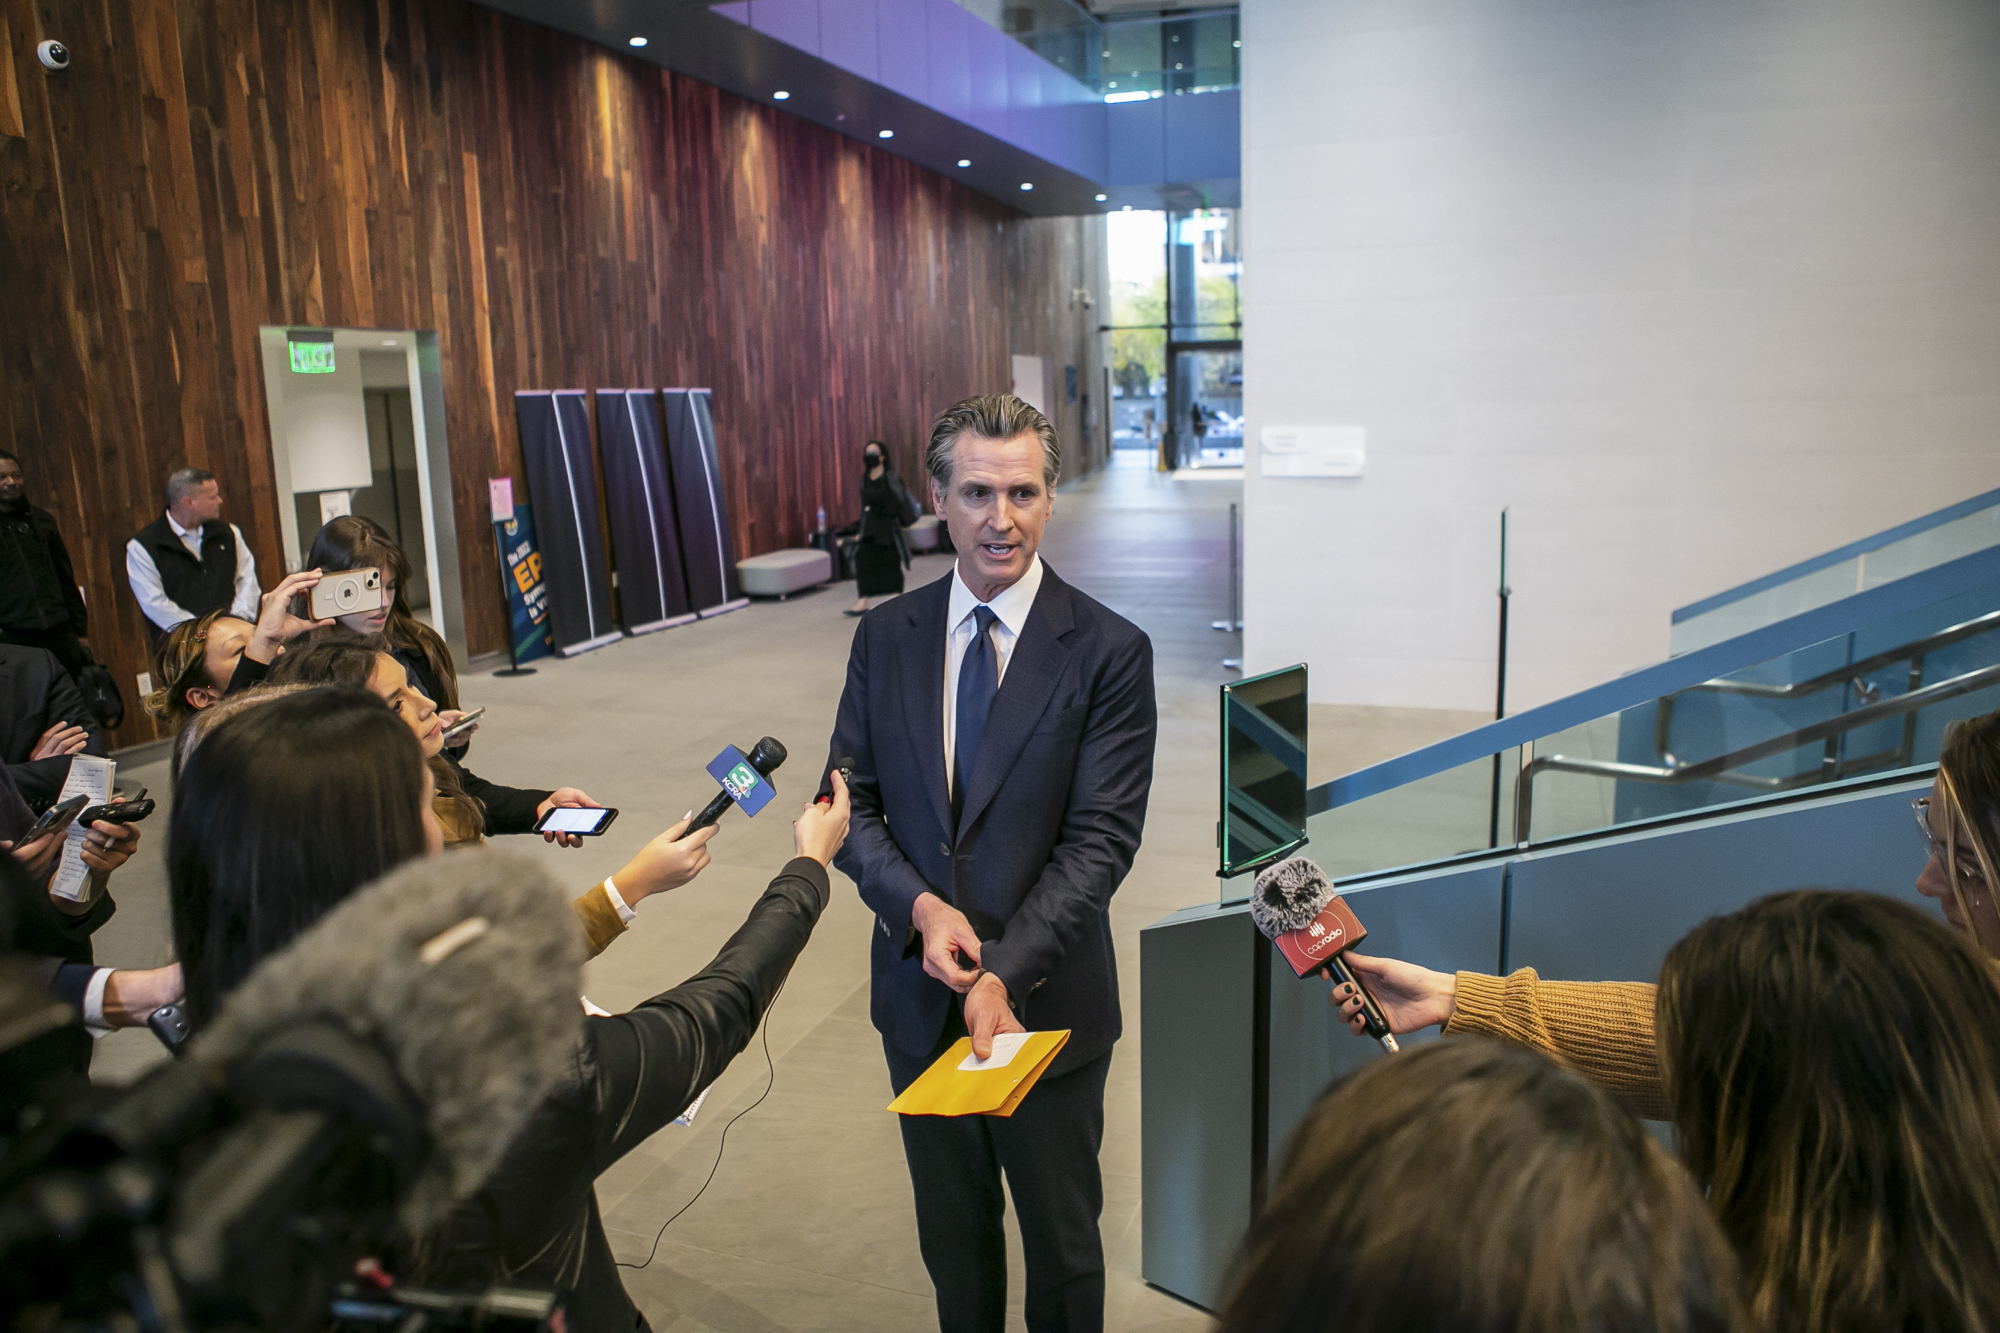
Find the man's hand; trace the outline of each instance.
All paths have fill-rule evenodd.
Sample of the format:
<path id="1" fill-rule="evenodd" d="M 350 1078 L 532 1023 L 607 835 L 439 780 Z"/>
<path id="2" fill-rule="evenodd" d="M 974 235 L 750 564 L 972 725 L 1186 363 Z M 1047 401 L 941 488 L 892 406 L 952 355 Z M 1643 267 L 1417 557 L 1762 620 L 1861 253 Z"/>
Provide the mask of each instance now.
<path id="1" fill-rule="evenodd" d="M 973 1053 L 981 1061 L 990 1056 L 994 1037 L 999 1034 L 1026 1031 L 1010 1009 L 1006 988 L 996 975 L 982 972 L 967 994 L 963 1004 L 964 1020 L 970 1035 Z"/>
<path id="2" fill-rule="evenodd" d="M 596 809 L 604 808 L 579 789 L 564 787 L 556 790 L 535 808 L 539 819 L 555 808 L 585 808 Z M 571 848 L 582 847 L 583 835 L 545 831 L 542 835 L 545 841 Z M 620 878 L 621 896 L 623 893 L 623 882 Z"/>
<path id="3" fill-rule="evenodd" d="M 1375 997 L 1393 1034 L 1402 1035 L 1448 1021 L 1455 1010 L 1455 974 L 1437 972 L 1394 959 L 1373 957 L 1349 952 L 1345 957 L 1349 966 Z M 1330 991 L 1328 1001 L 1357 1036 L 1366 1034 L 1361 1002 L 1352 986 L 1344 984 Z"/>
<path id="4" fill-rule="evenodd" d="M 5 850 L 31 879 L 39 881 L 47 874 L 59 853 L 64 830 L 46 832 L 25 845 L 17 846 L 13 841 L 0 841 L 0 850 Z"/>
<path id="5" fill-rule="evenodd" d="M 155 1009 L 180 1000 L 185 992 L 180 963 L 173 963 L 157 969 L 116 969 L 108 979 L 103 994 L 103 1016 L 108 1025 L 115 1028 L 143 1026 Z"/>
<path id="6" fill-rule="evenodd" d="M 243 654 L 253 662 L 268 666 L 280 652 L 283 644 L 304 633 L 335 623 L 332 619 L 316 621 L 297 617 L 289 611 L 294 596 L 308 593 L 324 576 L 316 569 L 302 571 L 288 576 L 261 598 L 259 615 Z"/>
<path id="7" fill-rule="evenodd" d="M 710 825 L 679 841 L 675 840 L 692 819 L 686 816 L 650 842 L 612 877 L 622 900 L 633 907 L 646 896 L 680 887 L 695 878 L 711 859 L 705 845 L 717 832 L 717 826 Z"/>
<path id="8" fill-rule="evenodd" d="M 937 895 L 926 892 L 917 898 L 912 911 L 912 923 L 924 940 L 924 971 L 961 994 L 968 992 L 978 978 L 980 942 L 966 917 Z M 971 962 L 971 967 L 960 966 L 953 952 Z"/>
<path id="9" fill-rule="evenodd" d="M 128 861 L 137 848 L 142 833 L 135 825 L 100 820 L 92 823 L 85 833 L 81 849 L 81 859 L 90 872 L 91 890 L 90 899 L 93 903 L 101 893 L 112 872 Z"/>
<path id="10" fill-rule="evenodd" d="M 837 769 L 830 773 L 833 791 L 830 801 L 823 803 L 814 800 L 805 806 L 800 817 L 793 822 L 795 855 L 813 859 L 826 867 L 844 842 L 848 831 L 851 811 L 849 795 L 846 783 Z"/>
<path id="11" fill-rule="evenodd" d="M 37 742 L 29 757 L 31 761 L 72 755 L 84 749 L 88 742 L 88 734 L 83 727 L 66 722 L 58 722 L 45 731 Z"/>

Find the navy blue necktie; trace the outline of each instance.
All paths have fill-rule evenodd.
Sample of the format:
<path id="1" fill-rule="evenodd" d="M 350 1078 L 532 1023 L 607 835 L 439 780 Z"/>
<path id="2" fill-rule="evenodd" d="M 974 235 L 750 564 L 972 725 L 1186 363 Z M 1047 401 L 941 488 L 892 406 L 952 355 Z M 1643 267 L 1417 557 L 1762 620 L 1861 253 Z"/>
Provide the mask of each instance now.
<path id="1" fill-rule="evenodd" d="M 952 809 L 955 819 L 964 804 L 966 786 L 972 775 L 992 704 L 999 687 L 998 655 L 989 632 L 997 620 L 996 614 L 986 605 L 974 607 L 975 632 L 961 662 L 957 684 L 955 723 L 954 770 Z"/>

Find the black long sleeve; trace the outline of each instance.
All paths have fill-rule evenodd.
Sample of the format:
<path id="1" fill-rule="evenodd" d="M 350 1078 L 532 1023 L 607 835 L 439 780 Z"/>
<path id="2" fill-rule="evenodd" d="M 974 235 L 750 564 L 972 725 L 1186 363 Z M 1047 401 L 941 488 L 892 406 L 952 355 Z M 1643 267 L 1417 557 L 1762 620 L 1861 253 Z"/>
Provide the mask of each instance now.
<path id="1" fill-rule="evenodd" d="M 553 792 L 549 789 L 519 789 L 492 783 L 464 768 L 446 755 L 447 761 L 453 764 L 465 792 L 481 802 L 485 809 L 485 835 L 489 837 L 531 832 L 538 817 L 537 809 Z"/>
<path id="2" fill-rule="evenodd" d="M 553 1286 L 567 1291 L 566 1322 L 571 1333 L 632 1333 L 640 1316 L 623 1288 L 597 1206 L 593 1183 L 599 1173 L 680 1114 L 749 1043 L 829 901 L 827 872 L 818 862 L 798 857 L 775 878 L 713 961 L 692 977 L 621 1015 L 585 1019 L 572 1070 L 513 1141 L 495 1174 L 477 1194 L 456 1208 L 439 1234 L 427 1240 L 423 1280 L 442 1285 Z"/>
<path id="3" fill-rule="evenodd" d="M 599 1173 L 680 1114 L 748 1043 L 829 900 L 827 870 L 809 858 L 797 858 L 771 883 L 746 920 L 711 963 L 695 976 L 622 1015 L 587 1020 L 595 1050 L 595 1139 L 592 1174 Z"/>

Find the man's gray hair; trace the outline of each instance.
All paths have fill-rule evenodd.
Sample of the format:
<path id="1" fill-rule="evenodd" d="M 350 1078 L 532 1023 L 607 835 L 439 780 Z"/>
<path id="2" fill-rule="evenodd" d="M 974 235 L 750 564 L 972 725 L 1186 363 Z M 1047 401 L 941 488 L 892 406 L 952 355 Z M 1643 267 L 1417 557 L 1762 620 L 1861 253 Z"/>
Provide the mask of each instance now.
<path id="1" fill-rule="evenodd" d="M 1029 433 L 1038 437 L 1043 451 L 1045 484 L 1053 491 L 1060 474 L 1061 454 L 1055 430 L 1043 413 L 1011 393 L 968 398 L 947 409 L 933 426 L 925 456 L 926 470 L 941 488 L 950 487 L 955 443 L 962 433 L 993 441 L 1007 441 Z"/>
<path id="2" fill-rule="evenodd" d="M 196 492 L 206 483 L 214 479 L 213 473 L 189 466 L 178 469 L 170 474 L 166 484 L 166 497 L 169 504 L 175 503 Z"/>

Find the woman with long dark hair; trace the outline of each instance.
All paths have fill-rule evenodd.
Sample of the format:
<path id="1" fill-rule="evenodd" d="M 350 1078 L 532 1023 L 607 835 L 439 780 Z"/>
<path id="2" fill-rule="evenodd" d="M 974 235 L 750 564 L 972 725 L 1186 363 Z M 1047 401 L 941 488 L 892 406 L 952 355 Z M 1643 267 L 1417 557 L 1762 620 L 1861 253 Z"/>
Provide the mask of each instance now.
<path id="1" fill-rule="evenodd" d="M 360 515 L 345 515 L 326 522 L 314 537 L 306 562 L 307 567 L 329 572 L 373 568 L 381 570 L 384 605 L 378 609 L 334 618 L 343 631 L 356 636 L 383 635 L 415 687 L 449 715 L 460 709 L 458 678 L 448 645 L 436 630 L 415 617 L 408 592 L 413 569 L 401 546 L 378 522 Z"/>
<path id="2" fill-rule="evenodd" d="M 1688 1176 L 1607 1094 L 1537 1053 L 1477 1039 L 1437 1043 L 1360 1067 L 1323 1092 L 1292 1133 L 1266 1203 L 1242 1244 L 1220 1321 L 1221 1333 L 1724 1333 L 1745 1328 L 1733 1257 Z"/>
<path id="3" fill-rule="evenodd" d="M 899 595 L 904 589 L 904 572 L 911 560 L 903 526 L 916 518 L 916 505 L 900 475 L 887 463 L 887 446 L 879 440 L 869 440 L 864 451 L 864 471 L 859 485 L 862 510 L 855 553 L 858 602 L 844 613 L 855 617 L 866 613 L 871 597 Z"/>
<path id="4" fill-rule="evenodd" d="M 1748 1303 L 1760 1328 L 1814 1332 L 2000 1328 L 2000 993 L 1991 960 L 1968 941 L 1906 903 L 1873 894 L 1802 891 L 1774 895 L 1698 926 L 1670 950 L 1662 966 L 1657 1008 L 1660 1063 L 1681 1153 L 1744 1265 Z"/>
<path id="5" fill-rule="evenodd" d="M 489 1179 L 432 1235 L 415 1238 L 421 1277 L 437 1285 L 562 1287 L 567 1328 L 577 1333 L 627 1333 L 644 1322 L 620 1283 L 594 1195 L 594 1178 L 679 1115 L 748 1043 L 830 899 L 826 866 L 846 836 L 847 790 L 836 772 L 830 804 L 808 804 L 794 824 L 796 855 L 751 908 L 744 923 L 701 973 L 620 1015 L 583 1017 L 569 1074 L 542 1103 Z M 204 734 L 181 773 L 167 839 L 174 940 L 187 973 L 191 1018 L 202 1028 L 261 959 L 282 948 L 368 881 L 441 847 L 443 838 L 430 809 L 428 770 L 414 733 L 366 689 L 309 689 L 234 713 Z"/>

